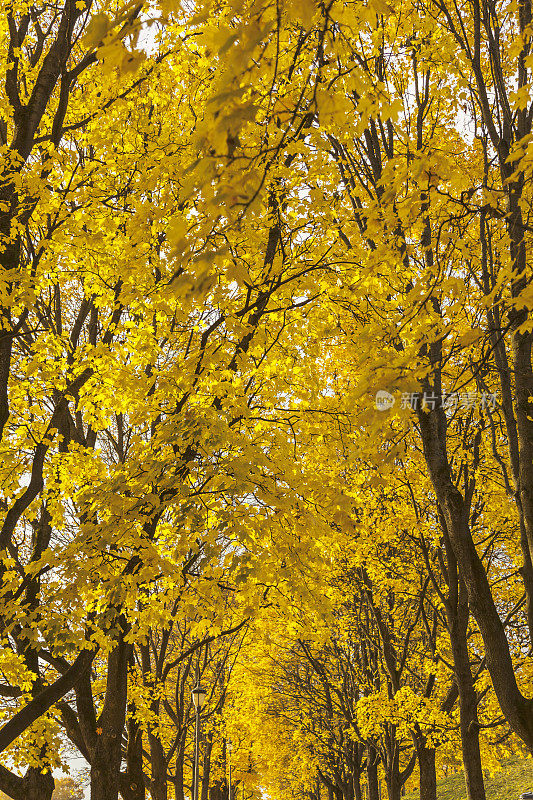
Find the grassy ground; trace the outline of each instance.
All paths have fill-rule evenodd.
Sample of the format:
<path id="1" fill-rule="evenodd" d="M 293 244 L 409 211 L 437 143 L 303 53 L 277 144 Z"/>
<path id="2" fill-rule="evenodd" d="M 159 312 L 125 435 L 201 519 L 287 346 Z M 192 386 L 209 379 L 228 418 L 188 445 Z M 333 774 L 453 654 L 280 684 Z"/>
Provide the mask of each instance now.
<path id="1" fill-rule="evenodd" d="M 502 771 L 492 775 L 486 774 L 485 781 L 487 800 L 517 800 L 522 792 L 529 790 L 533 791 L 533 759 L 514 758 L 505 763 Z M 438 781 L 437 787 L 438 800 L 465 800 L 466 796 L 464 776 L 461 772 Z M 412 792 L 405 795 L 405 800 L 418 800 L 418 792 Z"/>

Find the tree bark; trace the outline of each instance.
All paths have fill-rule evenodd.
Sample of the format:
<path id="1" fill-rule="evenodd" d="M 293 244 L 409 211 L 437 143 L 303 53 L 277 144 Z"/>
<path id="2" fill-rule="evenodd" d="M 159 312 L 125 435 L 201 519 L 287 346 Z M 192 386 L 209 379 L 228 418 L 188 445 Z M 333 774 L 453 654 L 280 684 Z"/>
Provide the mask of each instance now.
<path id="1" fill-rule="evenodd" d="M 378 780 L 378 754 L 376 750 L 373 746 L 369 745 L 367 749 L 367 768 L 368 794 L 368 800 L 380 800 L 380 796 Z"/>
<path id="2" fill-rule="evenodd" d="M 173 782 L 174 788 L 175 800 L 184 800 L 185 796 L 184 789 L 184 760 L 185 756 L 184 735 L 179 743 L 176 756 L 174 776 Z"/>
<path id="3" fill-rule="evenodd" d="M 435 763 L 435 749 L 424 745 L 420 747 L 418 751 L 419 775 L 419 786 L 420 800 L 437 800 L 436 768 Z"/>
<path id="4" fill-rule="evenodd" d="M 399 771 L 393 768 L 387 771 L 386 776 L 386 782 L 387 788 L 388 800 L 401 800 L 401 791 L 402 785 L 400 781 L 399 775 Z"/>
<path id="5" fill-rule="evenodd" d="M 132 645 L 125 642 L 121 633 L 118 643 L 108 656 L 106 693 L 103 708 L 97 723 L 97 732 L 96 743 L 91 754 L 91 800 L 118 800 L 122 751 L 121 742 L 125 724 L 127 697 L 127 684 L 128 666 Z"/>
<path id="6" fill-rule="evenodd" d="M 164 750 L 161 742 L 157 736 L 153 732 L 149 732 L 151 773 L 150 788 L 150 793 L 153 800 L 167 800 L 168 793 L 167 774 L 167 768 Z"/>
<path id="7" fill-rule="evenodd" d="M 353 788 L 353 794 L 354 800 L 363 800 L 362 795 L 361 781 L 362 763 L 364 751 L 364 746 L 358 742 L 353 746 L 354 762 L 354 766 L 352 778 Z"/>
<path id="8" fill-rule="evenodd" d="M 95 656 L 95 651 L 83 650 L 77 657 L 73 664 L 67 672 L 40 692 L 9 720 L 0 730 L 0 753 L 6 748 L 25 730 L 68 692 L 72 689 L 82 674 L 90 668 Z"/>
<path id="9" fill-rule="evenodd" d="M 150 751 L 150 765 L 151 769 L 150 790 L 152 800 L 167 800 L 168 793 L 167 772 L 167 765 L 163 746 L 158 736 L 148 725 L 148 739 Z M 140 646 L 143 677 L 146 686 L 153 690 L 156 685 L 157 676 L 152 669 L 149 647 L 146 643 Z M 156 718 L 159 716 L 159 701 L 156 697 L 152 697 L 151 706 L 151 710 Z"/>
<path id="10" fill-rule="evenodd" d="M 22 778 L 12 773 L 6 768 L 0 765 L 0 790 L 10 797 L 14 800 L 51 800 L 55 785 L 54 779 L 50 771 L 44 773 L 40 770 L 34 767 L 30 767 Z"/>
<path id="11" fill-rule="evenodd" d="M 385 777 L 387 788 L 388 800 L 401 800 L 401 794 L 402 782 L 400 774 L 399 755 L 399 750 L 398 743 L 394 735 L 389 735 L 389 744 L 385 766 Z"/>
<path id="12" fill-rule="evenodd" d="M 212 738 L 212 733 L 209 733 L 205 738 L 204 744 L 203 769 L 201 791 L 201 800 L 208 800 L 209 796 L 210 773 L 211 769 L 211 756 L 213 743 Z"/>
<path id="13" fill-rule="evenodd" d="M 124 800 L 145 800 L 146 795 L 145 788 L 145 778 L 143 768 L 142 730 L 138 722 L 131 716 L 128 721 L 128 742 L 126 756 L 126 772 L 120 774 L 120 792 Z"/>
<path id="14" fill-rule="evenodd" d="M 224 781 L 216 781 L 213 785 L 209 787 L 209 800 L 228 800 L 229 790 L 228 784 Z"/>
<path id="15" fill-rule="evenodd" d="M 468 800 L 485 800 L 485 791 L 479 740 L 479 727 L 477 709 L 478 703 L 470 663 L 467 639 L 467 632 L 469 612 L 466 587 L 463 580 L 458 575 L 458 595 L 456 608 L 448 615 L 449 621 L 449 631 L 453 657 L 455 677 L 459 694 L 460 728 L 461 732 L 462 754 Z M 450 563 L 453 559 L 453 554 L 449 554 L 448 563 L 451 571 L 454 565 Z"/>
<path id="16" fill-rule="evenodd" d="M 484 642 L 487 665 L 500 706 L 512 729 L 533 753 L 533 701 L 524 697 L 518 688 L 510 651 L 503 624 L 499 616 L 483 564 L 477 553 L 469 525 L 469 507 L 461 493 L 453 483 L 446 449 L 446 417 L 443 408 L 427 411 L 420 410 L 418 414 L 425 458 L 430 476 L 445 523 L 451 544 L 467 589 L 470 608 L 477 622 Z M 425 391 L 432 389 L 428 384 Z"/>

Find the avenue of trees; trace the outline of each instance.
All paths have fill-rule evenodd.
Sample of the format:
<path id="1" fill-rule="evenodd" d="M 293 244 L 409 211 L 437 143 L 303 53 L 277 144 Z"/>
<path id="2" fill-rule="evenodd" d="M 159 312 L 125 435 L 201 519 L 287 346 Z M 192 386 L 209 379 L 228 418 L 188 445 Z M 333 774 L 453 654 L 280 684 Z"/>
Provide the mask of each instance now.
<path id="1" fill-rule="evenodd" d="M 438 776 L 464 769 L 466 800 L 485 800 L 484 773 L 512 754 L 533 754 L 533 18 L 530 0 L 138 0 L 121 5 L 112 0 L 1 0 L 0 142 L 0 793 L 14 800 L 78 797 L 82 788 L 63 775 L 75 758 L 86 765 L 91 800 L 190 800 L 196 721 L 190 691 L 200 681 L 208 692 L 202 722 L 200 800 L 399 800 L 407 789 L 436 800 Z"/>

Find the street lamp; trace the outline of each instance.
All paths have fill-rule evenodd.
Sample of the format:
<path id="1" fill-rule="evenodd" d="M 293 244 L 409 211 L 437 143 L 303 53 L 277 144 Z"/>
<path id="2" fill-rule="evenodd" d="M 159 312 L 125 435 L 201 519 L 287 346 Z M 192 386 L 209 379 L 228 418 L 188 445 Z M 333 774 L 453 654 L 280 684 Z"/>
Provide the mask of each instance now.
<path id="1" fill-rule="evenodd" d="M 205 702 L 207 691 L 198 683 L 192 690 L 192 698 L 195 709 L 196 715 L 195 742 L 195 747 L 193 773 L 193 795 L 192 800 L 198 800 L 199 792 L 199 749 L 200 727 L 200 712 Z"/>
<path id="2" fill-rule="evenodd" d="M 231 760 L 232 748 L 232 743 L 229 738 L 227 742 L 227 747 L 229 767 L 229 783 L 228 800 L 232 800 L 232 764 Z"/>

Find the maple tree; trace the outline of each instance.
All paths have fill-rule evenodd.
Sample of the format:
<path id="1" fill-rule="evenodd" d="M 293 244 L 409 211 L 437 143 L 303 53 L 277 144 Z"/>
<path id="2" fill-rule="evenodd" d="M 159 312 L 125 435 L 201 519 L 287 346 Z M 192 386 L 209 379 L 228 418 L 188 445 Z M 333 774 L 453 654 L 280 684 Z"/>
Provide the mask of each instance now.
<path id="1" fill-rule="evenodd" d="M 67 737 L 90 764 L 92 800 L 182 797 L 189 791 L 192 737 L 188 691 L 200 657 L 214 687 L 205 741 L 202 800 L 226 794 L 224 732 L 232 731 L 237 784 L 257 797 L 266 784 L 273 793 L 358 800 L 365 772 L 370 800 L 377 800 L 378 774 L 385 778 L 389 800 L 398 800 L 403 784 L 417 774 L 423 800 L 436 798 L 436 770 L 460 739 L 469 800 L 484 800 L 482 765 L 490 748 L 533 747 L 531 671 L 533 506 L 530 227 L 531 183 L 530 6 L 527 0 L 486 0 L 449 4 L 445 0 L 222 2 L 146 5 L 69 0 L 55 5 L 5 4 L 2 17 L 1 185 L 0 394 L 2 706 L 0 788 L 15 799 L 50 800 Z M 249 624 L 252 637 L 227 673 L 226 640 Z M 277 657 L 269 657 L 260 624 L 266 626 Z M 386 390 L 388 411 L 373 402 Z"/>
<path id="2" fill-rule="evenodd" d="M 6 495 L 2 541 L 7 550 L 4 571 L 5 696 L 17 700 L 16 712 L 0 731 L 1 744 L 20 765 L 29 764 L 24 780 L 4 767 L 3 783 L 14 796 L 48 796 L 54 787 L 50 769 L 57 759 L 57 728 L 47 710 L 73 687 L 79 704 L 78 728 L 64 703 L 61 710 L 90 764 L 92 796 L 116 797 L 119 781 L 121 732 L 126 715 L 127 667 L 131 657 L 133 613 L 126 613 L 120 586 L 139 587 L 161 574 L 184 576 L 200 555 L 180 557 L 191 549 L 188 541 L 170 558 L 167 544 L 172 512 L 164 510 L 180 492 L 205 435 L 193 418 L 220 412 L 228 379 L 245 353 L 274 292 L 288 280 L 268 276 L 278 236 L 275 224 L 267 238 L 263 282 L 232 297 L 230 275 L 205 302 L 206 264 L 212 262 L 212 250 L 201 260 L 190 251 L 188 275 L 168 257 L 184 251 L 183 203 L 171 191 L 182 171 L 175 120 L 164 116 L 168 98 L 181 86 L 174 65 L 190 77 L 179 25 L 165 27 L 167 37 L 150 60 L 121 44 L 126 36 L 137 39 L 139 7 L 129 7 L 112 16 L 105 9 L 70 3 L 47 12 L 10 9 L 6 23 L 6 146 L 4 256 L 7 279 L 4 342 L 5 447 Z M 169 482 L 161 463 L 161 437 L 176 430 L 171 414 L 182 411 L 193 391 L 208 400 L 185 412 L 184 450 Z M 138 476 L 141 501 L 134 500 L 137 535 L 118 549 L 105 533 L 119 518 L 124 529 L 130 523 L 124 497 L 132 498 L 132 479 L 141 463 L 148 464 L 148 445 L 153 468 Z M 229 371 L 214 380 L 201 363 L 223 345 Z M 193 76 L 198 93 L 213 80 L 205 54 L 192 50 L 187 57 L 204 68 Z M 103 706 L 94 706 L 89 670 L 99 649 L 96 679 L 107 683 Z M 195 233 L 201 252 L 215 235 L 210 217 L 203 212 Z M 254 21 L 243 51 L 250 57 L 265 31 Z M 147 385 L 135 415 L 135 396 L 118 398 L 117 388 L 138 390 L 140 378 Z M 237 105 L 230 124 L 235 137 L 248 110 Z M 188 135 L 197 118 L 191 108 L 179 123 Z M 204 457 L 210 470 L 220 448 L 215 439 Z M 203 138 L 185 141 L 185 164 Z M 96 512 L 86 486 L 97 484 L 100 498 Z M 185 501 L 192 527 L 203 517 Z M 202 328 L 192 349 L 187 325 Z M 107 436 L 115 452 L 102 452 L 101 441 Z M 168 452 L 178 461 L 179 445 L 176 439 Z M 187 365 L 179 381 L 178 352 Z M 229 450 L 232 477 L 239 458 Z M 69 630 L 62 624 L 66 607 L 69 611 Z M 157 534 L 159 551 L 148 545 Z M 142 622 L 136 621 L 137 636 L 142 636 Z M 164 345 L 171 366 L 159 352 Z M 209 337 L 223 326 L 214 344 Z M 219 320 L 208 322 L 217 307 Z M 24 277 L 10 282 L 23 267 Z M 242 197 L 242 169 L 237 172 Z M 176 388 L 183 394 L 176 407 Z"/>

